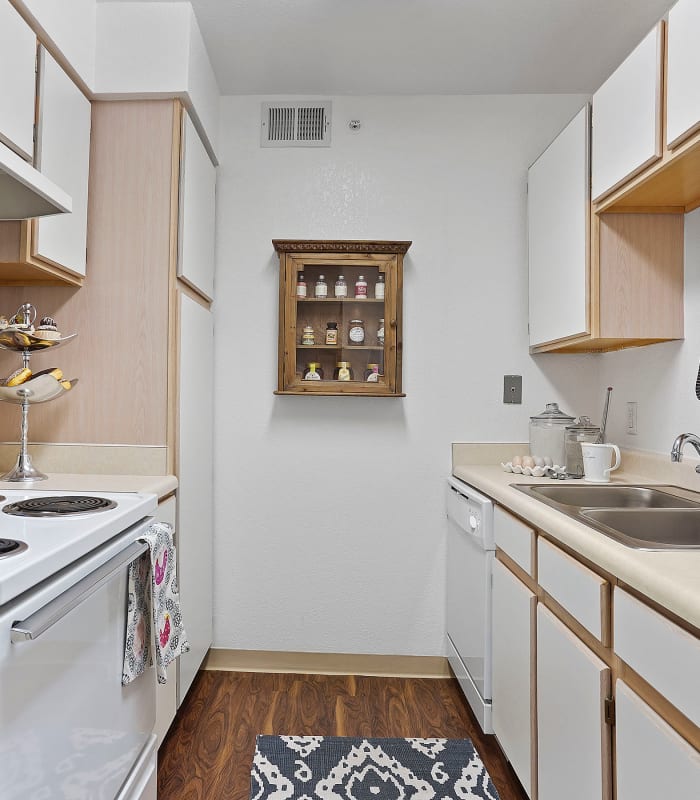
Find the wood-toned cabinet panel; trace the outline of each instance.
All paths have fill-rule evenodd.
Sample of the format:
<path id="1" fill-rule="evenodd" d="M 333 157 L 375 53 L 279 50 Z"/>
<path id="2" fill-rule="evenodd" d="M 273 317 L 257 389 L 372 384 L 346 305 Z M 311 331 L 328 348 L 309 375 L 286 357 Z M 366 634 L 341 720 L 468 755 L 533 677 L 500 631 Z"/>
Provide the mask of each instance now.
<path id="1" fill-rule="evenodd" d="M 700 91 L 698 87 L 698 77 L 700 70 L 700 5 L 699 0 L 680 0 L 669 10 L 668 27 L 667 73 L 666 89 L 667 93 L 667 144 L 672 147 L 680 142 L 700 127 Z"/>
<path id="2" fill-rule="evenodd" d="M 659 23 L 644 39 L 593 96 L 592 123 L 592 195 L 595 202 L 620 185 L 661 156 L 661 130 L 663 23 Z"/>
<path id="3" fill-rule="evenodd" d="M 208 299 L 212 299 L 214 294 L 215 242 L 215 212 L 216 170 L 189 116 L 185 111 L 183 119 L 182 157 L 180 171 L 180 215 L 178 237 L 179 246 L 178 275 Z"/>
<path id="4" fill-rule="evenodd" d="M 616 800 L 656 800 L 660 798 L 671 797 L 681 800 L 695 800 L 700 794 L 700 753 L 684 740 L 626 685 L 619 679 L 616 683 Z"/>
<path id="5" fill-rule="evenodd" d="M 604 720 L 604 701 L 610 694 L 610 669 L 540 603 L 537 612 L 537 714 L 538 736 L 538 800 L 608 800 L 611 796 L 611 754 L 610 731 Z"/>
<path id="6" fill-rule="evenodd" d="M 33 160 L 34 148 L 34 134 L 36 79 L 35 67 L 37 42 L 34 33 L 7 0 L 0 3 L 0 140 L 28 160 Z"/>
<path id="7" fill-rule="evenodd" d="M 2 313 L 13 313 L 22 302 L 31 301 L 42 315 L 53 315 L 63 333 L 78 333 L 78 337 L 66 346 L 37 353 L 31 364 L 37 368 L 60 367 L 68 378 L 79 377 L 80 383 L 59 401 L 33 406 L 29 429 L 30 442 L 101 443 L 163 446 L 167 444 L 168 370 L 168 300 L 170 287 L 172 146 L 174 104 L 170 101 L 96 102 L 94 117 L 93 150 L 95 167 L 90 176 L 90 278 L 81 289 L 60 287 L 2 288 Z M 6 403 L 0 417 L 0 441 L 17 441 L 19 413 Z M 0 353 L 0 376 L 17 369 L 15 353 Z"/>
<path id="8" fill-rule="evenodd" d="M 492 613 L 492 722 L 495 735 L 529 797 L 534 798 L 536 794 L 535 742 L 534 642 L 536 596 L 497 559 L 493 566 Z"/>
<path id="9" fill-rule="evenodd" d="M 529 340 L 532 346 L 589 332 L 589 316 L 588 312 L 589 198 L 590 173 L 589 144 L 590 117 L 588 106 L 581 110 L 528 170 Z"/>
<path id="10" fill-rule="evenodd" d="M 72 198 L 72 213 L 33 220 L 32 255 L 83 277 L 86 272 L 87 227 L 91 121 L 91 104 L 54 59 L 42 47 L 41 54 L 39 109 L 39 121 L 36 154 L 37 168 L 52 181 L 65 190 Z"/>

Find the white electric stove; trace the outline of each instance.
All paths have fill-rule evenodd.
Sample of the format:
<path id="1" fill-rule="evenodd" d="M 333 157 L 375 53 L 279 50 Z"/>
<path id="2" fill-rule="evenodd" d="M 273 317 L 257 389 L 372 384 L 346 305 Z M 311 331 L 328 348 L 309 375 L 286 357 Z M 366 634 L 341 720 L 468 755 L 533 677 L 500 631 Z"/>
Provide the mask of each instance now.
<path id="1" fill-rule="evenodd" d="M 155 714 L 155 678 L 152 667 L 128 686 L 121 686 L 128 599 L 128 566 L 148 550 L 141 538 L 148 528 L 158 504 L 155 494 L 35 491 L 23 489 L 0 492 L 0 725 L 0 758 L 8 768 L 0 772 L 0 796 L 5 800 L 24 800 L 28 797 L 56 798 L 93 797 L 108 800 L 154 800 L 156 794 Z"/>

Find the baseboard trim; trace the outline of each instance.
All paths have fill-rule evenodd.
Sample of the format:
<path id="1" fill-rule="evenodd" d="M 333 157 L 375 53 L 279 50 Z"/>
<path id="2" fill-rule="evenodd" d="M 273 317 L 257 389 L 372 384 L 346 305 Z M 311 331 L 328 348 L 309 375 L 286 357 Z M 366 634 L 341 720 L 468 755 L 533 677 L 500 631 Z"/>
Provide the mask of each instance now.
<path id="1" fill-rule="evenodd" d="M 452 674 L 446 657 L 437 656 L 384 655 L 362 654 L 318 653 L 223 649 L 210 650 L 201 668 L 207 670 L 253 672 L 343 675 L 358 675 L 388 677 L 442 678 L 449 678 Z"/>

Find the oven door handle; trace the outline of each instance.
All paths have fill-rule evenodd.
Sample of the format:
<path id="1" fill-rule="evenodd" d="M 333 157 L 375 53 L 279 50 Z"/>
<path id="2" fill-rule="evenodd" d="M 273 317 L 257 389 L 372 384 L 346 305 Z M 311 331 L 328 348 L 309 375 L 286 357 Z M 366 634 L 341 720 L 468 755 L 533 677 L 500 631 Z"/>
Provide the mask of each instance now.
<path id="1" fill-rule="evenodd" d="M 135 541 L 122 552 L 108 561 L 26 619 L 15 623 L 11 629 L 11 642 L 16 644 L 38 638 L 125 568 L 149 549 L 148 542 Z"/>

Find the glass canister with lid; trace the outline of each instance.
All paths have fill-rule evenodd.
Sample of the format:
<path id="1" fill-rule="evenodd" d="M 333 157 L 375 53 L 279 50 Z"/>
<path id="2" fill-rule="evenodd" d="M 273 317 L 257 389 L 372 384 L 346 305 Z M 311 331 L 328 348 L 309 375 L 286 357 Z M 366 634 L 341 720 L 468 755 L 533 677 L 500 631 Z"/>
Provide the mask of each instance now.
<path id="1" fill-rule="evenodd" d="M 530 417 L 529 434 L 530 454 L 534 457 L 547 458 L 551 459 L 552 464 L 563 467 L 566 462 L 565 437 L 566 427 L 574 423 L 575 418 L 562 412 L 557 403 L 547 403 L 544 411 L 537 415 Z"/>
<path id="2" fill-rule="evenodd" d="M 601 431 L 599 427 L 592 424 L 590 418 L 582 415 L 573 425 L 566 426 L 565 433 L 566 470 L 568 478 L 584 478 L 584 467 L 581 447 L 581 443 L 595 443 L 599 441 Z"/>

